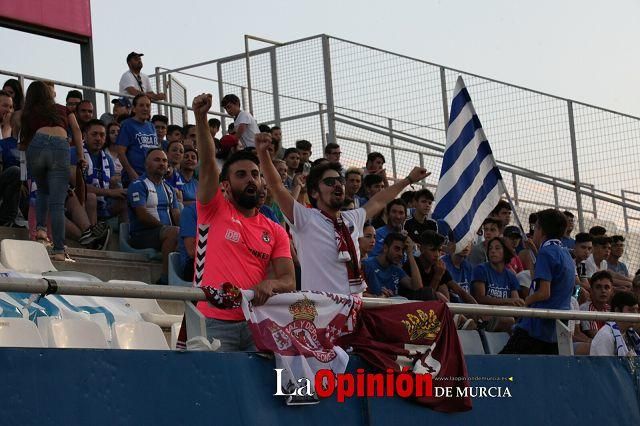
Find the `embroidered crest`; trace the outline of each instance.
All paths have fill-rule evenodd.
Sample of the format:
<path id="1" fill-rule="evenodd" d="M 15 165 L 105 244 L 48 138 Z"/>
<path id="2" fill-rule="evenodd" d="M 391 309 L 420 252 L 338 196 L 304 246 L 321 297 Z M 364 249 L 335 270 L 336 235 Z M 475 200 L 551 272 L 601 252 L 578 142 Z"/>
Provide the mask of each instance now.
<path id="1" fill-rule="evenodd" d="M 269 243 L 271 238 L 270 235 L 267 231 L 264 231 L 262 235 L 262 238 L 265 243 Z"/>
<path id="2" fill-rule="evenodd" d="M 407 314 L 407 320 L 403 320 L 401 321 L 405 326 L 409 335 L 410 340 L 412 341 L 424 339 L 434 339 L 437 335 L 441 327 L 441 323 L 433 310 L 429 310 L 428 314 L 419 308 L 414 314 Z"/>

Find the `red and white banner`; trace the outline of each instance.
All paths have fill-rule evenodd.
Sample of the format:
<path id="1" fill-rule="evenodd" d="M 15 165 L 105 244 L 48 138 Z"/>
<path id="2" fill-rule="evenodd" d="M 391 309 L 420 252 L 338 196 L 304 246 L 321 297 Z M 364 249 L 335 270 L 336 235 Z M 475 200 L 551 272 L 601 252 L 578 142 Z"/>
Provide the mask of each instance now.
<path id="1" fill-rule="evenodd" d="M 354 321 L 355 315 L 361 304 L 361 299 L 348 296 L 320 292 L 302 291 L 272 296 L 263 306 L 254 306 L 245 298 L 242 303 L 242 309 L 251 329 L 257 350 L 275 353 L 276 369 L 281 369 L 277 378 L 282 388 L 282 394 L 294 395 L 298 387 L 306 384 L 315 389 L 315 373 L 322 369 L 329 369 L 336 373 L 344 373 L 349 357 L 343 349 L 335 345 L 335 341 Z"/>
<path id="2" fill-rule="evenodd" d="M 358 324 L 354 332 L 341 338 L 338 343 L 343 347 L 352 347 L 354 352 L 375 368 L 382 371 L 406 372 L 431 375 L 433 384 L 441 387 L 464 388 L 469 386 L 466 367 L 453 318 L 446 304 L 439 302 L 416 302 L 418 303 L 397 304 L 379 308 L 362 310 L 359 314 Z M 452 397 L 422 396 L 414 398 L 419 402 L 436 410 L 445 412 L 464 411 L 471 409 L 471 400 L 468 396 L 457 397 L 458 393 L 454 392 Z"/>

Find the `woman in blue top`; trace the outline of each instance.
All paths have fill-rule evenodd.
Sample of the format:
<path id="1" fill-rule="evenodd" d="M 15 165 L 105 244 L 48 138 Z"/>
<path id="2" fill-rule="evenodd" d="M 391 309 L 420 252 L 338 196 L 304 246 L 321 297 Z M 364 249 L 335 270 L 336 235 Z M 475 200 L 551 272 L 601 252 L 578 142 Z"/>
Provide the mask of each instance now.
<path id="1" fill-rule="evenodd" d="M 510 306 L 524 306 L 524 302 L 519 296 L 518 291 L 520 286 L 514 273 L 506 267 L 513 255 L 500 236 L 489 240 L 487 256 L 489 261 L 476 266 L 473 271 L 473 295 L 479 304 Z M 489 320 L 487 331 L 509 331 L 514 323 L 514 319 L 509 317 L 494 317 Z"/>

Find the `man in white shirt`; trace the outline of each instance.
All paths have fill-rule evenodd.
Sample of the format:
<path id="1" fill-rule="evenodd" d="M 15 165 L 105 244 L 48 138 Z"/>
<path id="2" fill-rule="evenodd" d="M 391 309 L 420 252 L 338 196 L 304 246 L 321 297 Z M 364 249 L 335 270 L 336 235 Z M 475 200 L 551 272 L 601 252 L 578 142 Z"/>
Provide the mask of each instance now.
<path id="1" fill-rule="evenodd" d="M 119 92 L 133 97 L 141 93 L 145 93 L 153 101 L 162 101 L 166 98 L 164 93 L 155 93 L 152 89 L 148 76 L 141 72 L 143 65 L 141 58 L 143 53 L 130 52 L 126 59 L 129 70 L 124 73 L 121 78 L 119 84 Z"/>
<path id="2" fill-rule="evenodd" d="M 595 236 L 593 239 L 593 254 L 585 261 L 586 275 L 590 278 L 596 271 L 608 270 L 608 263 L 606 259 L 610 256 L 612 241 L 611 237 L 605 236 Z M 632 287 L 631 279 L 613 271 L 611 271 L 613 286 L 616 291 L 631 291 Z"/>
<path id="3" fill-rule="evenodd" d="M 255 135 L 259 133 L 259 130 L 257 122 L 251 114 L 246 111 L 241 110 L 239 98 L 233 94 L 227 94 L 221 101 L 221 105 L 230 116 L 234 117 L 234 125 L 235 135 L 240 141 L 243 148 L 255 148 Z"/>
<path id="4" fill-rule="evenodd" d="M 592 341 L 590 351 L 590 355 L 603 356 L 636 356 L 640 355 L 640 337 L 633 327 L 638 325 L 631 322 L 620 322 L 608 321 L 596 334 Z M 632 292 L 618 292 L 613 297 L 611 303 L 611 311 L 613 312 L 637 314 L 639 311 L 638 300 Z"/>
<path id="5" fill-rule="evenodd" d="M 341 168 L 339 163 L 326 163 L 313 167 L 307 177 L 307 190 L 311 204 L 316 208 L 309 209 L 297 202 L 285 187 L 269 155 L 268 149 L 271 145 L 271 138 L 269 134 L 261 133 L 256 136 L 256 147 L 262 171 L 267 184 L 290 226 L 302 272 L 302 289 L 344 294 L 361 294 L 366 287 L 360 274 L 359 255 L 356 244 L 363 228 L 365 221 L 378 213 L 407 186 L 419 182 L 430 174 L 423 168 L 415 167 L 405 179 L 399 179 L 396 183 L 373 196 L 364 207 L 347 211 L 340 211 L 345 199 L 345 178 L 338 172 Z"/>

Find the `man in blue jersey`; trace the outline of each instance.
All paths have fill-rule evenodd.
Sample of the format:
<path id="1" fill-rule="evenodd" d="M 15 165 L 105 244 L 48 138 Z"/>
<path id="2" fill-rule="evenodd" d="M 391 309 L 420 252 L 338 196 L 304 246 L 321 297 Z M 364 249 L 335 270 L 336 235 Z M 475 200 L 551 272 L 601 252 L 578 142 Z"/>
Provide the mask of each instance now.
<path id="1" fill-rule="evenodd" d="M 181 189 L 183 198 L 183 205 L 194 204 L 196 200 L 196 196 L 198 185 L 198 180 L 195 176 L 195 172 L 198 166 L 198 153 L 193 147 L 185 147 L 184 154 L 179 173 L 181 177 L 182 183 Z"/>
<path id="2" fill-rule="evenodd" d="M 383 249 L 383 243 L 387 235 L 392 232 L 400 232 L 404 230 L 404 224 L 406 220 L 407 212 L 407 207 L 405 201 L 399 198 L 393 200 L 387 204 L 386 208 L 387 216 L 387 224 L 376 229 L 376 243 L 373 250 L 369 255 L 370 257 L 374 257 L 382 253 Z"/>
<path id="3" fill-rule="evenodd" d="M 195 202 L 184 207 L 180 214 L 180 226 L 178 244 L 178 251 L 180 255 L 180 269 L 178 272 L 184 281 L 192 282 L 194 274 L 194 263 L 196 246 L 197 224 L 197 212 Z"/>
<path id="4" fill-rule="evenodd" d="M 450 252 L 441 258 L 453 280 L 465 291 L 469 294 L 471 294 L 471 286 L 473 274 L 473 266 L 468 262 L 467 257 L 469 255 L 471 248 L 471 243 L 470 243 L 458 253 L 455 253 L 455 242 L 450 242 Z M 464 301 L 454 293 L 450 293 L 452 302 L 462 303 Z"/>
<path id="5" fill-rule="evenodd" d="M 130 184 L 127 194 L 129 208 L 130 228 L 130 245 L 137 249 L 152 248 L 161 251 L 163 264 L 162 275 L 158 283 L 167 285 L 168 263 L 168 254 L 176 249 L 179 230 L 180 214 L 175 190 L 168 185 L 164 180 L 168 165 L 166 154 L 158 147 L 148 152 L 145 163 L 146 173 Z"/>
<path id="6" fill-rule="evenodd" d="M 569 211 L 564 211 L 563 214 L 567 220 L 567 228 L 564 235 L 561 239 L 562 244 L 569 249 L 572 250 L 574 249 L 576 242 L 572 237 L 571 239 L 571 234 L 574 228 L 575 224 L 575 218 L 574 214 Z"/>
<path id="7" fill-rule="evenodd" d="M 532 308 L 569 310 L 571 306 L 571 296 L 574 288 L 576 271 L 574 262 L 569 253 L 560 241 L 565 234 L 567 223 L 567 219 L 565 215 L 554 209 L 548 209 L 539 212 L 533 238 L 536 245 L 540 247 L 535 267 L 533 290 L 525 300 L 525 305 Z M 512 354 L 558 354 L 555 319 L 529 318 L 522 318 L 516 325 L 513 333 L 507 344 L 501 353 Z"/>

